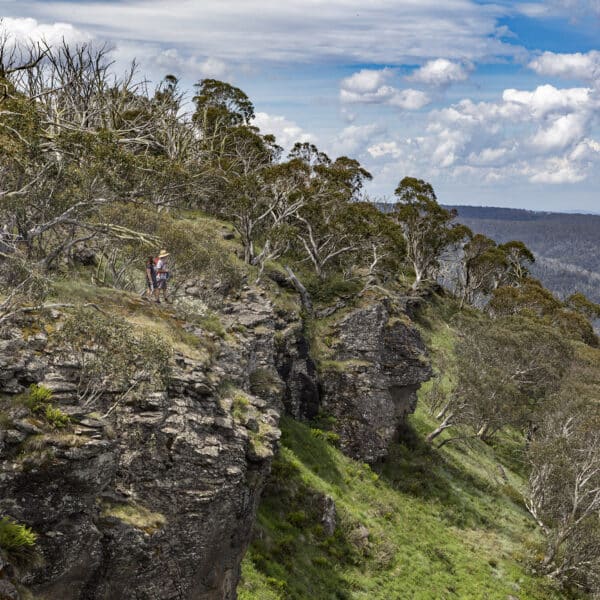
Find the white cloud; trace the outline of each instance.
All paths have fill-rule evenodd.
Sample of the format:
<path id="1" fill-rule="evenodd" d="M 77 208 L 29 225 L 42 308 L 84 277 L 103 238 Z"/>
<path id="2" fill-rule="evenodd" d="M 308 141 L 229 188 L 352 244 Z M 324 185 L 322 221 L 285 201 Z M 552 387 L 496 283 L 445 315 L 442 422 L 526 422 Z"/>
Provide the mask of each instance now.
<path id="1" fill-rule="evenodd" d="M 388 102 L 392 106 L 398 107 L 407 110 L 419 110 L 431 102 L 430 97 L 425 93 L 421 91 L 412 89 L 406 89 L 402 90 L 395 90 Z"/>
<path id="2" fill-rule="evenodd" d="M 560 116 L 553 121 L 550 126 L 544 129 L 540 129 L 531 139 L 531 143 L 543 151 L 561 150 L 582 139 L 586 135 L 588 115 L 577 113 L 568 114 Z"/>
<path id="3" fill-rule="evenodd" d="M 468 77 L 468 73 L 465 67 L 459 63 L 453 62 L 444 58 L 438 58 L 438 59 L 430 61 L 415 71 L 412 75 L 406 78 L 412 81 L 429 85 L 441 87 L 447 86 L 454 83 L 466 80 Z"/>
<path id="4" fill-rule="evenodd" d="M 11 16 L 28 14 L 42 20 L 61 20 L 113 40 L 127 40 L 131 43 L 149 42 L 168 47 L 172 46 L 174 35 L 181 47 L 194 48 L 203 55 L 216 57 L 227 62 L 272 61 L 309 63 L 319 59 L 341 59 L 347 62 L 370 64 L 409 64 L 443 56 L 451 60 L 474 60 L 491 56 L 514 57 L 520 50 L 516 45 L 504 43 L 498 36 L 498 20 L 509 11 L 498 4 L 482 5 L 474 0 L 446 0 L 441 10 L 439 0 L 373 0 L 367 3 L 361 0 L 263 0 L 260 4 L 246 0 L 180 0 L 174 4 L 152 0 L 106 0 L 83 2 L 19 0 L 6 6 L 5 13 Z"/>
<path id="5" fill-rule="evenodd" d="M 71 24 L 66 22 L 42 23 L 33 18 L 17 18 L 5 17 L 0 20 L 0 31 L 4 32 L 9 35 L 9 40 L 13 40 L 18 43 L 29 42 L 46 42 L 50 45 L 60 44 L 64 40 L 70 43 L 77 43 L 88 42 L 92 40 L 92 35 L 75 27 Z"/>
<path id="6" fill-rule="evenodd" d="M 367 150 L 370 155 L 374 158 L 379 158 L 389 156 L 395 159 L 401 158 L 404 154 L 403 148 L 395 141 L 388 141 L 386 142 L 381 142 L 368 147 Z"/>
<path id="7" fill-rule="evenodd" d="M 519 13 L 531 18 L 538 18 L 548 16 L 551 12 L 550 6 L 546 3 L 523 2 L 525 3 L 520 3 L 515 6 L 515 10 Z"/>
<path id="8" fill-rule="evenodd" d="M 342 80 L 342 89 L 349 93 L 353 93 L 359 95 L 363 95 L 375 93 L 385 84 L 392 74 L 390 69 L 386 68 L 381 70 L 363 69 Z"/>
<path id="9" fill-rule="evenodd" d="M 600 0 L 549 0 L 549 3 L 557 9 L 569 15 L 573 19 L 589 15 L 600 16 Z"/>
<path id="10" fill-rule="evenodd" d="M 349 155 L 356 155 L 376 136 L 383 132 L 383 128 L 379 124 L 372 123 L 364 125 L 351 125 L 344 128 L 334 139 L 331 148 L 327 149 L 331 151 L 332 156 Z"/>
<path id="11" fill-rule="evenodd" d="M 504 164 L 506 159 L 509 154 L 509 150 L 505 147 L 491 148 L 487 147 L 478 152 L 472 152 L 468 157 L 468 162 L 470 165 L 481 166 L 496 166 Z"/>
<path id="12" fill-rule="evenodd" d="M 388 69 L 377 70 L 363 69 L 342 80 L 340 90 L 340 102 L 347 103 L 384 104 L 407 110 L 418 110 L 430 103 L 430 97 L 422 91 L 411 89 L 399 89 L 385 83 L 392 77 L 392 71 Z"/>
<path id="13" fill-rule="evenodd" d="M 196 79 L 207 78 L 213 78 L 223 80 L 232 80 L 231 72 L 229 67 L 224 61 L 214 58 L 199 59 L 194 56 L 182 56 L 176 48 L 171 48 L 164 50 L 158 50 L 155 56 L 148 60 L 151 57 L 145 56 L 144 61 L 153 63 L 165 73 L 193 73 Z"/>
<path id="14" fill-rule="evenodd" d="M 295 142 L 315 142 L 317 137 L 304 131 L 299 125 L 283 116 L 271 115 L 265 112 L 257 112 L 254 119 L 253 124 L 259 128 L 263 134 L 274 134 L 277 140 L 277 143 L 287 150 L 291 149 Z"/>
<path id="15" fill-rule="evenodd" d="M 417 148 L 412 148 L 412 154 L 423 173 L 444 174 L 462 180 L 468 177 L 474 182 L 525 181 L 548 184 L 581 182 L 600 167 L 600 144 L 590 136 L 600 114 L 600 104 L 593 88 L 558 88 L 545 84 L 532 90 L 505 89 L 499 100 L 494 102 L 476 102 L 466 99 L 443 109 L 429 111 L 429 123 L 423 135 L 417 139 Z M 396 147 L 375 145 L 371 154 L 375 156 L 387 154 L 392 157 L 402 156 L 403 146 L 399 142 Z"/>
<path id="16" fill-rule="evenodd" d="M 516 12 L 532 18 L 567 18 L 572 22 L 576 22 L 580 19 L 590 16 L 595 17 L 600 16 L 600 0 L 544 0 L 537 2 L 526 2 L 515 4 L 514 9 Z"/>
<path id="17" fill-rule="evenodd" d="M 570 160 L 581 161 L 587 161 L 596 159 L 598 154 L 600 157 L 600 143 L 592 139 L 587 138 L 578 143 L 569 155 Z"/>
<path id="18" fill-rule="evenodd" d="M 582 172 L 578 165 L 563 157 L 558 157 L 550 159 L 538 167 L 529 168 L 525 169 L 525 173 L 529 173 L 529 180 L 533 183 L 555 184 L 576 183 L 582 181 L 586 178 L 586 174 Z"/>
<path id="19" fill-rule="evenodd" d="M 551 85 L 548 84 L 537 87 L 534 91 L 522 91 L 514 89 L 508 89 L 504 91 L 502 97 L 504 102 L 522 107 L 531 117 L 539 119 L 552 112 L 578 111 L 589 107 L 592 96 L 592 90 L 589 88 L 566 88 L 558 89 Z"/>
<path id="20" fill-rule="evenodd" d="M 587 53 L 575 53 L 567 54 L 563 53 L 545 52 L 530 62 L 528 67 L 540 75 L 554 77 L 560 77 L 572 79 L 595 80 L 600 76 L 600 52 L 593 50 Z"/>

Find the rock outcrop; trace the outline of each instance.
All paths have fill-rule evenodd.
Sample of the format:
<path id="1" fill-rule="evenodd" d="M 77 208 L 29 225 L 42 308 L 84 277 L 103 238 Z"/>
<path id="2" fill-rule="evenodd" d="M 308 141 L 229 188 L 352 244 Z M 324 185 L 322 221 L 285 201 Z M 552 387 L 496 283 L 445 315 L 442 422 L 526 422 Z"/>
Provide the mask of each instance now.
<path id="1" fill-rule="evenodd" d="M 294 322 L 280 335 L 276 357 L 276 362 L 279 374 L 285 385 L 283 400 L 286 412 L 297 420 L 310 420 L 317 416 L 320 408 L 320 395 L 317 368 L 310 354 L 310 344 L 305 334 L 302 323 Z"/>
<path id="2" fill-rule="evenodd" d="M 134 397 L 109 388 L 90 405 L 77 391 L 78 365 L 57 352 L 55 333 L 64 317 L 56 312 L 46 323 L 32 319 L 0 333 L 0 513 L 27 525 L 39 536 L 34 557 L 22 564 L 0 554 L 0 596 L 18 600 L 30 597 L 67 600 L 160 599 L 226 600 L 235 599 L 241 561 L 250 538 L 258 502 L 277 444 L 279 415 L 282 410 L 301 420 L 331 416 L 343 450 L 352 457 L 371 463 L 384 456 L 405 415 L 415 409 L 417 388 L 431 373 L 422 339 L 404 312 L 383 301 L 327 314 L 329 355 L 315 364 L 305 325 L 294 315 L 275 310 L 264 291 L 246 288 L 238 300 L 224 300 L 219 311 L 220 324 L 207 328 L 170 317 L 184 330 L 187 350 L 177 347 L 168 386 Z M 33 383 L 52 389 L 54 406 L 70 416 L 72 425 L 63 429 L 50 426 L 18 398 Z M 336 527 L 335 505 L 325 497 L 323 505 L 323 525 L 330 532 Z M 203 352 L 194 352 L 192 340 L 199 341 Z"/>
<path id="3" fill-rule="evenodd" d="M 352 309 L 330 327 L 329 358 L 321 362 L 320 374 L 321 404 L 323 411 L 335 418 L 334 430 L 340 437 L 341 449 L 351 457 L 370 463 L 384 457 L 401 424 L 409 413 L 415 412 L 417 398 L 416 393 L 421 383 L 431 378 L 431 369 L 424 344 L 419 333 L 405 313 L 392 307 L 388 301 L 380 301 L 362 308 Z"/>
<path id="4" fill-rule="evenodd" d="M 0 437 L 0 513 L 30 526 L 38 535 L 36 558 L 25 566 L 0 568 L 0 583 L 8 589 L 20 589 L 24 599 L 29 591 L 37 598 L 69 600 L 172 599 L 218 600 L 235 598 L 241 560 L 249 542 L 258 499 L 277 443 L 282 384 L 274 365 L 274 335 L 277 324 L 270 302 L 249 291 L 229 311 L 240 329 L 212 342 L 216 347 L 210 362 L 176 351 L 169 386 L 143 398 L 114 405 L 114 395 L 108 394 L 94 410 L 81 404 L 75 390 L 73 365 L 51 360 L 44 331 L 26 337 L 18 327 L 5 333 L 0 345 L 1 432 Z M 49 430 L 13 398 L 31 383 L 40 383 L 54 390 L 54 404 L 73 418 L 72 428 Z M 201 328 L 188 327 L 191 336 L 208 336 Z"/>

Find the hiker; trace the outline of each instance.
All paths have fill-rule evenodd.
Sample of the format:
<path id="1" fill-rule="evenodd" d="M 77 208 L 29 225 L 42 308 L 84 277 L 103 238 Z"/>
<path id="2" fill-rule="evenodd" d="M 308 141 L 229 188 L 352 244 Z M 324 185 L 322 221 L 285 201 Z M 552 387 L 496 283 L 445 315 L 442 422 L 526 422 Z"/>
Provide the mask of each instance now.
<path id="1" fill-rule="evenodd" d="M 148 256 L 145 268 L 146 272 L 146 281 L 147 287 L 145 295 L 146 295 L 146 299 L 150 301 L 153 297 L 157 301 L 159 301 L 158 294 L 159 293 L 158 286 L 156 269 L 154 260 L 154 256 Z"/>
<path id="2" fill-rule="evenodd" d="M 156 264 L 157 282 L 157 292 L 156 301 L 160 304 L 160 292 L 162 291 L 164 300 L 167 301 L 167 284 L 169 277 L 169 271 L 166 258 L 170 255 L 164 248 L 159 254 Z"/>

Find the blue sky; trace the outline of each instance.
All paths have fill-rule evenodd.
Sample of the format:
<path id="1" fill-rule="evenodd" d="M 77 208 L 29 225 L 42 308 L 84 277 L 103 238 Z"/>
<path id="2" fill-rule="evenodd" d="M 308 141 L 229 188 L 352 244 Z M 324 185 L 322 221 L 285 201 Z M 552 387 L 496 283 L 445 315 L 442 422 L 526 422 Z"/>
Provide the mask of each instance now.
<path id="1" fill-rule="evenodd" d="M 600 211 L 598 191 L 600 179 L 600 0 L 547 0 L 543 2 L 477 2 L 473 0 L 197 0 L 138 0 L 56 1 L 0 0 L 3 28 L 17 38 L 111 43 L 117 68 L 122 68 L 136 56 L 142 72 L 155 82 L 168 72 L 179 76 L 186 88 L 205 76 L 223 79 L 245 89 L 257 110 L 256 124 L 265 132 L 275 133 L 281 144 L 288 147 L 296 140 L 311 140 L 332 156 L 347 154 L 360 160 L 375 176 L 368 192 L 374 197 L 391 199 L 396 183 L 406 174 L 430 180 L 442 202 L 555 210 Z"/>

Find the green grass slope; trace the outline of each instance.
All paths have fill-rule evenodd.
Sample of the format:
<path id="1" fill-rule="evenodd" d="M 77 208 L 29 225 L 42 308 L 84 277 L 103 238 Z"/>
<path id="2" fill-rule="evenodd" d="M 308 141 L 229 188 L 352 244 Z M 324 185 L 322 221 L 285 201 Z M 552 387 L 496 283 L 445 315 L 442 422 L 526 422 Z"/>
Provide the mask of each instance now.
<path id="1" fill-rule="evenodd" d="M 412 416 L 398 443 L 392 446 L 387 462 L 374 468 L 353 461 L 336 449 L 322 432 L 288 418 L 282 420 L 282 446 L 260 506 L 255 538 L 243 562 L 243 577 L 238 590 L 240 600 L 326 599 L 413 600 L 470 599 L 477 600 L 551 600 L 565 597 L 548 581 L 531 575 L 527 561 L 539 542 L 535 526 L 522 503 L 521 492 L 525 484 L 518 437 L 505 434 L 492 447 L 478 441 L 447 445 L 438 451 L 425 444 L 424 437 L 436 424 L 426 409 L 431 383 L 423 387 L 417 413 Z M 446 360 L 451 352 L 453 333 L 441 315 L 447 306 L 434 307 L 422 320 L 423 332 L 432 351 L 434 362 Z M 337 526 L 332 536 L 327 536 L 322 524 L 323 499 L 327 494 L 336 502 Z"/>

